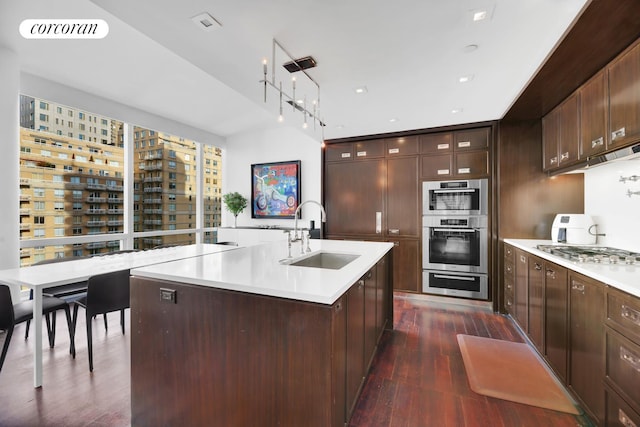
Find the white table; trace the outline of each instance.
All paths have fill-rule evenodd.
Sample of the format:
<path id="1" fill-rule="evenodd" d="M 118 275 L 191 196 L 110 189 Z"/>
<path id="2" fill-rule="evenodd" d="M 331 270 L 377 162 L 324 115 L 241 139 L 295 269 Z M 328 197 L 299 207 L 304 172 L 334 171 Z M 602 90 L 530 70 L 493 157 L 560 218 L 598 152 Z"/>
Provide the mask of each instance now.
<path id="1" fill-rule="evenodd" d="M 94 275 L 146 266 L 237 249 L 235 246 L 208 244 L 191 245 L 171 247 L 144 251 L 123 253 L 42 265 L 19 268 L 0 270 L 0 283 L 33 288 L 34 320 L 35 331 L 33 335 L 35 339 L 34 362 L 34 387 L 42 387 L 42 303 L 43 289 L 61 285 L 85 281 Z"/>

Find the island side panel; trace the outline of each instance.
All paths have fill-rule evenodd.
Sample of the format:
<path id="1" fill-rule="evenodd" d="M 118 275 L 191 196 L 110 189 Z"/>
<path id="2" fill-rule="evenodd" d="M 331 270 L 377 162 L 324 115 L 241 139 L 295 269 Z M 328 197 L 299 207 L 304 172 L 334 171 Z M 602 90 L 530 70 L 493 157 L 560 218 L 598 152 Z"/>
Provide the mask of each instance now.
<path id="1" fill-rule="evenodd" d="M 334 346 L 340 346 L 340 324 L 332 319 L 343 317 L 336 305 L 328 306 L 137 277 L 131 278 L 131 385 L 132 425 L 141 426 L 181 425 L 200 426 L 220 425 L 249 426 L 291 425 L 326 426 L 344 418 L 344 404 L 335 393 L 344 370 L 342 356 L 336 355 Z M 160 299 L 160 288 L 176 290 L 176 303 Z"/>

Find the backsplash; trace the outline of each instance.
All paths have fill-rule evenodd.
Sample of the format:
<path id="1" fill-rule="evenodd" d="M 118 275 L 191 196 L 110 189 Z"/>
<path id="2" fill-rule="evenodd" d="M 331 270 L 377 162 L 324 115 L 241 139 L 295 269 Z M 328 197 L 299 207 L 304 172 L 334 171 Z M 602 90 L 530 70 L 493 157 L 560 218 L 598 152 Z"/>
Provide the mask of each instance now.
<path id="1" fill-rule="evenodd" d="M 629 180 L 622 182 L 621 177 L 629 178 L 635 176 L 640 177 L 640 159 L 614 162 L 589 169 L 584 173 L 585 201 L 584 211 L 593 217 L 597 225 L 597 233 L 606 233 L 606 236 L 599 237 L 596 243 L 640 252 L 640 181 Z M 628 196 L 629 191 L 639 193 Z"/>

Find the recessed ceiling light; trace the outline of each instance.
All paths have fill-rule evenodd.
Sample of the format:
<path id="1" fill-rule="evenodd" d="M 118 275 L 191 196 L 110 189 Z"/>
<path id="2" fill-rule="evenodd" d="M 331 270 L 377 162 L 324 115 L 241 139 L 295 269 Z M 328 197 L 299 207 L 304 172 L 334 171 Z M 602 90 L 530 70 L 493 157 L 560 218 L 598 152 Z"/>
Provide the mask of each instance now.
<path id="1" fill-rule="evenodd" d="M 368 90 L 366 86 L 362 86 L 354 89 L 354 92 L 357 94 L 363 94 L 368 92 Z"/>
<path id="2" fill-rule="evenodd" d="M 456 109 L 452 109 L 451 113 L 453 114 L 457 114 L 463 112 L 463 108 L 454 108 Z"/>
<path id="3" fill-rule="evenodd" d="M 469 44 L 463 48 L 463 52 L 465 53 L 469 53 L 473 52 L 478 49 L 478 45 L 474 44 Z"/>
<path id="4" fill-rule="evenodd" d="M 389 119 L 390 124 L 391 123 L 394 123 L 398 121 L 398 118 L 393 118 Z"/>
<path id="5" fill-rule="evenodd" d="M 466 75 L 459 77 L 458 81 L 461 83 L 466 83 L 472 81 L 474 77 L 474 75 L 470 74 L 472 75 Z"/>
<path id="6" fill-rule="evenodd" d="M 218 28 L 222 27 L 222 24 L 208 13 L 207 12 L 203 12 L 191 18 L 191 20 L 201 29 L 208 32 L 212 31 Z"/>
<path id="7" fill-rule="evenodd" d="M 479 10 L 481 11 L 476 11 L 473 15 L 473 21 L 481 21 L 487 18 L 487 12 L 484 10 Z"/>

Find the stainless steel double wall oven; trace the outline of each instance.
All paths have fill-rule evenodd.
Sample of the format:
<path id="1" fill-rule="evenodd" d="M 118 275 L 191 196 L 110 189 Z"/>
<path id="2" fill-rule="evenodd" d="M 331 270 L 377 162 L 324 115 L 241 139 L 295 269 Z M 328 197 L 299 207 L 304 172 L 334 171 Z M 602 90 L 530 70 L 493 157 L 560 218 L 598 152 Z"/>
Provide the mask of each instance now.
<path id="1" fill-rule="evenodd" d="M 472 180 L 438 181 L 423 182 L 423 291 L 427 293 L 478 299 L 488 299 L 488 179 L 483 179 Z"/>

